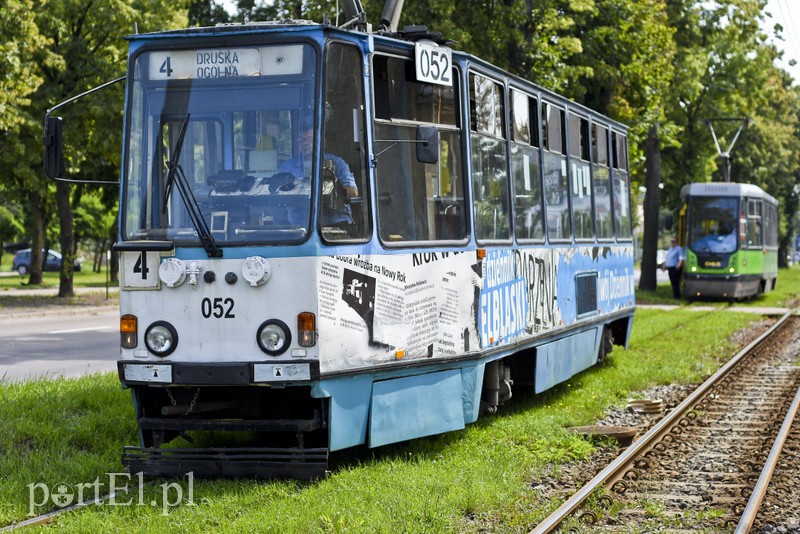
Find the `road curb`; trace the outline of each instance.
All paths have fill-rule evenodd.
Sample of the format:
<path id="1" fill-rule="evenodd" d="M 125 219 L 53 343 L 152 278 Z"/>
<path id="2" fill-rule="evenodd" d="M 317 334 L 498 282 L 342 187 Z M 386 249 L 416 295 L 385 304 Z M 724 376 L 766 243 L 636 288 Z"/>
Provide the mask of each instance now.
<path id="1" fill-rule="evenodd" d="M 36 309 L 31 309 L 0 311 L 0 321 L 9 320 L 55 316 L 98 314 L 114 312 L 119 312 L 119 305 L 105 305 L 101 306 L 47 306 Z"/>

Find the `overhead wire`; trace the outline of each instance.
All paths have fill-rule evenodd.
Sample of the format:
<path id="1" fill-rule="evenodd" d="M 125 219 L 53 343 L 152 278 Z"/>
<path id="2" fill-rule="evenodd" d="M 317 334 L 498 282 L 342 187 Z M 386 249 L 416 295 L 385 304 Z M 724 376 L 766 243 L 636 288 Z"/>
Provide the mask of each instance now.
<path id="1" fill-rule="evenodd" d="M 796 31 L 791 11 L 788 4 L 788 0 L 777 0 L 778 7 L 781 13 L 781 17 L 786 26 L 790 26 L 790 35 L 793 36 L 786 39 L 792 50 L 792 56 L 796 61 L 800 62 L 800 52 L 797 47 L 796 41 L 793 37 L 798 35 L 797 31 Z M 787 27 L 784 27 L 784 34 L 786 33 Z M 786 10 L 784 12 L 784 5 L 786 6 Z"/>

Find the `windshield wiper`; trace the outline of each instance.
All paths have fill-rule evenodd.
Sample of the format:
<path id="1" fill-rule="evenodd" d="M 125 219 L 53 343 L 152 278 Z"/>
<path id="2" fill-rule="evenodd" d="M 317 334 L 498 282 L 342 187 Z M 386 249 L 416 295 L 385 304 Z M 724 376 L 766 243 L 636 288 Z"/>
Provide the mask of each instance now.
<path id="1" fill-rule="evenodd" d="M 183 122 L 172 154 L 167 164 L 168 172 L 165 183 L 165 189 L 164 202 L 162 206 L 162 215 L 166 214 L 172 190 L 177 183 L 177 190 L 194 228 L 206 252 L 209 257 L 222 257 L 223 253 L 216 243 L 211 233 L 197 201 L 181 167 L 178 163 L 190 116 L 188 113 Z"/>
<path id="2" fill-rule="evenodd" d="M 162 206 L 162 215 L 165 215 L 167 211 L 169 203 L 169 199 L 174 185 L 174 180 L 178 167 L 178 163 L 190 116 L 191 115 L 187 114 L 181 126 L 177 140 L 169 161 L 167 162 L 168 172 L 165 182 L 165 191 L 164 200 Z"/>

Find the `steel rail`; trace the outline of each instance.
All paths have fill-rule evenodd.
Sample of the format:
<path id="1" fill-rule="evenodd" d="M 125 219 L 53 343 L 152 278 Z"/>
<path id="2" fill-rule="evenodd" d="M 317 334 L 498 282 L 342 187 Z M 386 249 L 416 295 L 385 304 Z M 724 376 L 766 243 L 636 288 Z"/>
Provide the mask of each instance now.
<path id="1" fill-rule="evenodd" d="M 100 504 L 107 500 L 113 499 L 117 496 L 117 492 L 113 492 L 101 497 L 96 498 L 86 502 L 82 501 L 65 507 L 56 509 L 38 516 L 27 519 L 18 523 L 14 523 L 0 528 L 0 533 L 10 532 L 20 528 L 32 526 L 41 526 L 49 523 L 62 514 L 73 510 L 93 505 Z"/>
<path id="2" fill-rule="evenodd" d="M 636 441 L 611 463 L 574 494 L 535 528 L 529 534 L 544 534 L 552 532 L 568 516 L 578 509 L 594 490 L 604 484 L 618 480 L 622 475 L 624 469 L 645 450 L 655 443 L 656 439 L 667 433 L 676 425 L 685 412 L 690 411 L 700 399 L 708 393 L 719 381 L 730 373 L 740 362 L 744 358 L 760 344 L 785 324 L 794 311 L 787 312 L 764 333 L 745 347 L 708 379 L 673 410 L 663 418 L 640 439 Z"/>
<path id="3" fill-rule="evenodd" d="M 735 534 L 745 534 L 749 532 L 756 518 L 758 511 L 765 496 L 784 445 L 800 407 L 800 388 L 799 388 L 789 409 L 765 463 L 765 465 L 757 482 L 735 531 Z"/>

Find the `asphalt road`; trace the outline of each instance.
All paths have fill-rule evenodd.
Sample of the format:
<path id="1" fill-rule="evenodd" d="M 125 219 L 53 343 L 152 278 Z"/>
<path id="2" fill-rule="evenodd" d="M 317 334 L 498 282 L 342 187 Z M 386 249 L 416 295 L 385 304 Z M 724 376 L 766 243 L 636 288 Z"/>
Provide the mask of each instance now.
<path id="1" fill-rule="evenodd" d="M 61 315 L 44 314 L 25 317 L 12 317 L 0 318 L 0 381 L 20 381 L 43 377 L 72 377 L 97 372 L 115 371 L 119 352 L 119 311 L 111 307 L 97 312 Z"/>

